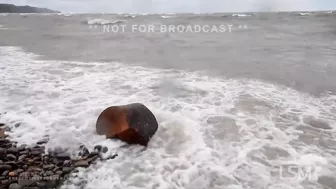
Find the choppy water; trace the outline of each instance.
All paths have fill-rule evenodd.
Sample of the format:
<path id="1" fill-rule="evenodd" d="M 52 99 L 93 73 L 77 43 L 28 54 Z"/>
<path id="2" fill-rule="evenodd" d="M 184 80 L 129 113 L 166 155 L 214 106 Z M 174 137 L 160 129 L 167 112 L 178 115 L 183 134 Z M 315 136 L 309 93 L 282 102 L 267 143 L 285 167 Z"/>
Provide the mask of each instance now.
<path id="1" fill-rule="evenodd" d="M 76 183 L 85 181 L 83 188 L 144 189 L 152 188 L 163 189 L 264 189 L 335 188 L 336 156 L 336 82 L 336 26 L 334 13 L 320 13 L 302 14 L 296 13 L 258 14 L 233 15 L 142 15 L 0 15 L 0 111 L 8 113 L 0 117 L 0 121 L 13 126 L 11 136 L 21 143 L 32 144 L 47 134 L 51 137 L 48 147 L 63 146 L 75 150 L 81 142 L 91 147 L 97 144 L 108 145 L 110 154 L 119 153 L 116 159 L 100 163 L 78 173 L 78 177 L 69 181 L 63 188 L 75 188 Z M 123 147 L 123 142 L 109 141 L 95 134 L 95 122 L 100 112 L 108 106 L 142 101 L 157 115 L 159 129 L 146 150 L 139 146 Z M 231 24 L 235 26 L 233 32 L 217 33 L 148 33 L 134 32 L 104 33 L 101 26 L 93 27 L 86 22 L 95 19 L 102 19 L 110 21 L 123 20 L 127 24 L 178 24 L 192 25 Z M 293 172 L 286 176 L 284 168 L 290 166 L 297 166 L 307 173 L 312 169 L 310 178 L 294 178 Z M 14 126 L 18 121 L 22 123 L 18 129 Z"/>

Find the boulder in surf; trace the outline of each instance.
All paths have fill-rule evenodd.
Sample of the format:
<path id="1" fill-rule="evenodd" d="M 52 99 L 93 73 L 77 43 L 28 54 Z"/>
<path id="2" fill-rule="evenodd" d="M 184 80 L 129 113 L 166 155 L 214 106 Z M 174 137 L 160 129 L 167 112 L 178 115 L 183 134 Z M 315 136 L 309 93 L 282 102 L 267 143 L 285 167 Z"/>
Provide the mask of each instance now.
<path id="1" fill-rule="evenodd" d="M 96 131 L 98 135 L 104 135 L 108 138 L 116 138 L 121 140 L 129 144 L 138 144 L 146 146 L 152 137 L 156 132 L 158 128 L 158 124 L 156 119 L 153 113 L 144 105 L 140 103 L 135 103 L 126 105 L 118 106 L 112 106 L 104 110 L 99 116 L 96 123 Z"/>

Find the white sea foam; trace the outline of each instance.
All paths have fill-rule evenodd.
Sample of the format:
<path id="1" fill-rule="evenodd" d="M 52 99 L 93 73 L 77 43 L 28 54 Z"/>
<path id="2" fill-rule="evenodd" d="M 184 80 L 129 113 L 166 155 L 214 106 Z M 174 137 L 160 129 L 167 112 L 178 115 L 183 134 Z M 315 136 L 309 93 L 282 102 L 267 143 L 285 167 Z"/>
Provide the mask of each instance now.
<path id="1" fill-rule="evenodd" d="M 37 60 L 38 56 L 24 51 L 16 47 L 0 47 L 0 112 L 8 112 L 0 117 L 0 121 L 12 127 L 11 137 L 21 143 L 33 144 L 45 135 L 51 136 L 47 149 L 57 146 L 68 147 L 75 152 L 79 144 L 83 143 L 90 148 L 97 144 L 107 145 L 109 149 L 108 154 L 118 153 L 118 158 L 99 163 L 77 173 L 77 177 L 66 183 L 64 189 L 78 188 L 75 184 L 84 180 L 88 182 L 85 188 L 146 189 L 150 188 L 169 189 L 215 189 L 280 188 L 292 189 L 305 188 L 305 183 L 298 180 L 286 181 L 272 174 L 272 167 L 286 164 L 319 166 L 331 174 L 336 175 L 335 148 L 336 141 L 332 138 L 323 138 L 333 131 L 328 131 L 323 135 L 302 121 L 306 117 L 313 117 L 329 124 L 335 131 L 336 117 L 336 97 L 328 95 L 318 98 L 284 87 L 258 81 L 225 79 L 208 76 L 200 73 L 139 67 L 115 63 L 84 63 L 78 62 Z M 95 134 L 95 122 L 100 112 L 108 106 L 128 103 L 141 102 L 148 106 L 156 116 L 159 123 L 159 129 L 151 141 L 147 149 L 137 146 L 122 147 L 125 143 L 107 140 Z M 316 181 L 310 181 L 310 186 L 317 189 L 323 189 Z M 317 139 L 316 143 L 310 143 L 303 138 L 308 136 L 312 140 Z M 324 139 L 330 141 L 323 147 L 319 145 Z M 21 127 L 15 127 L 16 123 L 21 123 Z"/>
<path id="2" fill-rule="evenodd" d="M 171 16 L 163 15 L 160 17 L 165 19 L 169 18 L 175 18 L 175 16 Z"/>
<path id="3" fill-rule="evenodd" d="M 303 16 L 310 16 L 311 14 L 312 13 L 301 12 L 303 13 L 298 13 L 298 15 Z"/>
<path id="4" fill-rule="evenodd" d="M 72 13 L 59 13 L 56 15 L 62 16 L 69 17 L 73 15 Z"/>
<path id="5" fill-rule="evenodd" d="M 0 25 L 0 30 L 8 30 L 8 28 L 7 28 L 2 25 Z"/>
<path id="6" fill-rule="evenodd" d="M 123 23 L 126 21 L 120 20 L 116 20 L 114 21 L 102 19 L 91 19 L 93 20 L 89 20 L 88 19 L 87 24 L 92 25 L 101 25 L 116 24 Z"/>
<path id="7" fill-rule="evenodd" d="M 252 15 L 246 14 L 232 14 L 233 17 L 250 17 Z"/>
<path id="8" fill-rule="evenodd" d="M 137 16 L 135 15 L 124 15 L 125 18 L 135 18 Z"/>

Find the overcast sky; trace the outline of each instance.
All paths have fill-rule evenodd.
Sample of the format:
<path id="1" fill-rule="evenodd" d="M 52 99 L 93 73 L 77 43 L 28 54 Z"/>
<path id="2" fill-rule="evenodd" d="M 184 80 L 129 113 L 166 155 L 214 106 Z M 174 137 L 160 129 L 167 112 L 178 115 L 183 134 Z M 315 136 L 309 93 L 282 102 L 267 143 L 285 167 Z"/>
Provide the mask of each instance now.
<path id="1" fill-rule="evenodd" d="M 0 0 L 0 3 L 7 3 L 19 5 L 28 5 L 48 8 L 65 12 L 86 12 L 125 13 L 147 13 L 168 12 L 172 13 L 177 12 L 192 12 L 196 13 L 213 12 L 235 12 L 258 11 L 289 11 L 320 10 L 336 10 L 336 0 Z"/>

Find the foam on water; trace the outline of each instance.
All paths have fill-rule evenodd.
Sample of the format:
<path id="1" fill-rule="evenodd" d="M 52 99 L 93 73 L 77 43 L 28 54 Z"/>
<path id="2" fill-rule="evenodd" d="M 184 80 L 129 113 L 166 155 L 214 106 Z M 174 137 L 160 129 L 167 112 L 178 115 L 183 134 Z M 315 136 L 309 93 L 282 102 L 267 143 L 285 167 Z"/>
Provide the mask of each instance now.
<path id="1" fill-rule="evenodd" d="M 214 189 L 279 188 L 294 189 L 311 187 L 319 189 L 324 187 L 316 180 L 305 181 L 299 180 L 283 180 L 274 171 L 274 167 L 283 165 L 312 166 L 320 168 L 319 174 L 328 175 L 336 175 L 336 142 L 334 136 L 336 117 L 336 96 L 327 95 L 318 98 L 288 88 L 254 80 L 237 80 L 212 77 L 201 73 L 149 68 L 113 63 L 90 63 L 37 60 L 38 56 L 24 51 L 16 47 L 0 47 L 0 112 L 8 112 L 0 116 L 0 121 L 9 125 L 12 129 L 10 136 L 20 143 L 33 144 L 45 135 L 50 135 L 50 140 L 47 149 L 59 146 L 66 147 L 75 153 L 79 145 L 83 143 L 90 148 L 97 144 L 107 145 L 109 149 L 107 155 L 118 153 L 117 159 L 101 162 L 77 173 L 77 178 L 72 178 L 63 188 L 72 189 L 85 180 L 87 183 L 85 188 L 144 189 L 152 188 L 169 189 Z M 156 116 L 160 127 L 146 150 L 139 146 L 125 146 L 124 142 L 107 140 L 95 134 L 95 121 L 102 110 L 111 105 L 125 104 L 135 102 L 142 102 L 150 108 Z M 329 128 L 323 130 L 303 120 L 309 118 L 325 123 Z"/>
<path id="2" fill-rule="evenodd" d="M 175 16 L 171 16 L 163 15 L 160 17 L 165 19 L 169 18 L 175 18 Z"/>
<path id="3" fill-rule="evenodd" d="M 252 15 L 246 14 L 232 14 L 233 17 L 250 17 Z"/>
<path id="4" fill-rule="evenodd" d="M 9 28 L 7 28 L 2 25 L 0 25 L 0 30 L 7 30 Z"/>
<path id="5" fill-rule="evenodd" d="M 91 19 L 93 20 L 88 20 L 87 23 L 89 25 L 101 25 L 114 24 L 122 23 L 126 22 L 122 20 L 110 21 L 112 20 L 98 19 Z"/>
<path id="6" fill-rule="evenodd" d="M 298 13 L 298 15 L 303 16 L 310 16 L 311 14 L 312 13 L 301 12 L 303 13 Z"/>
<path id="7" fill-rule="evenodd" d="M 124 15 L 125 18 L 135 18 L 137 16 L 135 15 Z"/>

